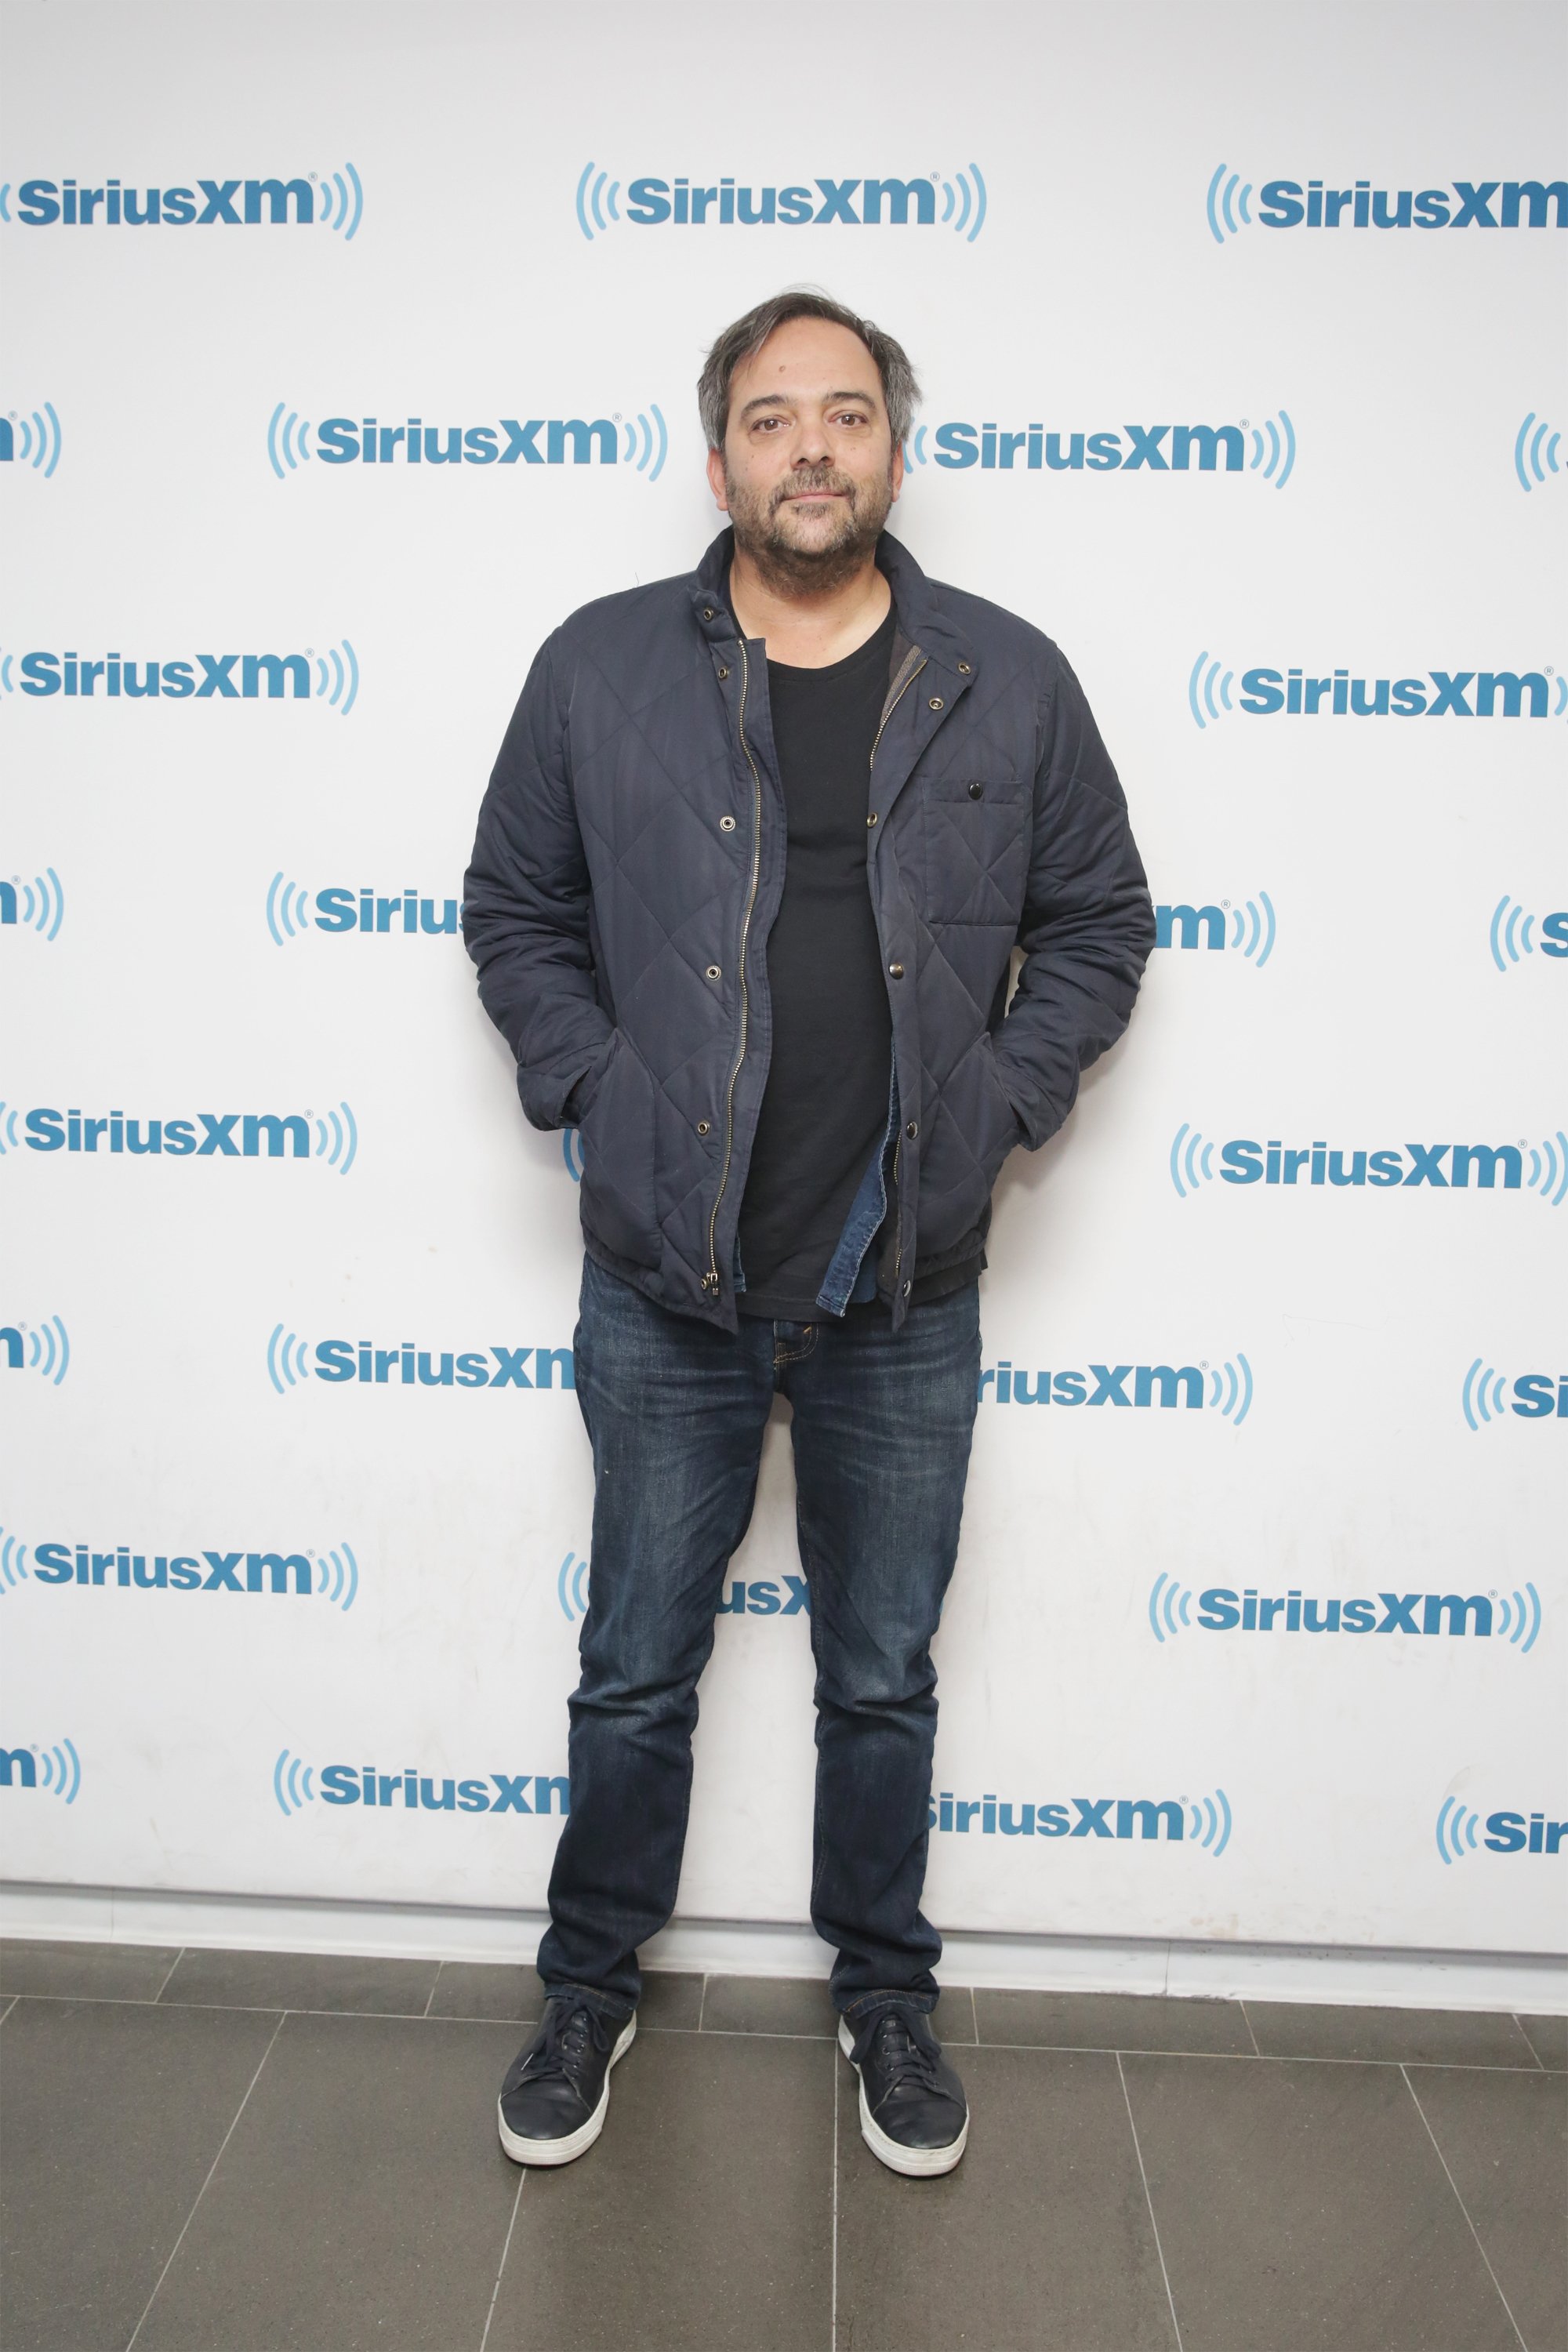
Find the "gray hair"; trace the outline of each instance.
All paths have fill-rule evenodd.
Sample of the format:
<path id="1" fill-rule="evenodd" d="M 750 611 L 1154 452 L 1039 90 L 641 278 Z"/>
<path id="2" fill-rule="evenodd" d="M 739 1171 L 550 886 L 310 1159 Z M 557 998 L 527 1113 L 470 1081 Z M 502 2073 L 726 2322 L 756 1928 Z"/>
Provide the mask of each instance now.
<path id="1" fill-rule="evenodd" d="M 796 318 L 821 319 L 844 327 L 865 344 L 878 368 L 894 445 L 901 443 L 907 436 L 921 391 L 906 352 L 895 339 L 820 290 L 801 287 L 785 290 L 759 304 L 722 331 L 711 345 L 697 384 L 700 418 L 709 447 L 719 451 L 723 446 L 731 382 L 738 368 L 752 357 L 779 327 Z"/>

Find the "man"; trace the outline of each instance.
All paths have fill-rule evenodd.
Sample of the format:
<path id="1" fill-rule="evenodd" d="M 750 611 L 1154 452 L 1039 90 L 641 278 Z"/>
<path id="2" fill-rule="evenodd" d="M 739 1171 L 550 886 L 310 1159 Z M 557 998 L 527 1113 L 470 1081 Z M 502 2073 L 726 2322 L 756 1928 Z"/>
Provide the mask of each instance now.
<path id="1" fill-rule="evenodd" d="M 1122 1033 L 1154 932 L 1121 789 L 1075 677 L 1047 638 L 1003 609 L 930 580 L 885 529 L 918 387 L 900 345 L 826 297 L 795 291 L 763 303 L 718 338 L 698 386 L 712 493 L 731 521 L 694 573 L 608 597 L 569 618 L 535 659 L 482 804 L 464 918 L 484 1004 L 515 1051 L 522 1107 L 535 1126 L 581 1125 L 584 1265 L 574 1365 L 595 1474 L 591 1585 L 569 1740 L 570 1795 L 539 1958 L 547 2012 L 501 2086 L 501 2145 L 523 2164 L 570 2162 L 601 2132 L 611 2068 L 634 2036 L 640 1946 L 672 1912 L 688 1815 L 697 1681 L 710 1652 L 724 1570 L 746 1531 L 773 1395 L 788 1397 L 817 1683 L 812 1920 L 837 1953 L 830 1981 L 868 2145 L 896 2172 L 929 2176 L 957 2164 L 968 2133 L 964 2092 L 931 2025 L 940 1937 L 921 1913 L 936 1709 L 930 1645 L 955 1557 L 980 1370 L 977 1290 L 996 1172 L 1016 1142 L 1038 1148 L 1066 1119 L 1082 1071 Z"/>

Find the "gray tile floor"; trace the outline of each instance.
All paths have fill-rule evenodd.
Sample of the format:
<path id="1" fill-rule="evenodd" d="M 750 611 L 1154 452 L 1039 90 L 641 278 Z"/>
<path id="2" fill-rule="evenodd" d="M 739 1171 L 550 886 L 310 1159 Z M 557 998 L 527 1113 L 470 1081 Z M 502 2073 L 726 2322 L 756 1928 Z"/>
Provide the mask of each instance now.
<path id="1" fill-rule="evenodd" d="M 1568 2337 L 1563 2250 L 1568 2025 L 1556 2018 L 948 1989 L 937 2021 L 967 2084 L 973 2116 L 969 2154 L 952 2177 L 915 2183 L 890 2177 L 859 2142 L 855 2092 L 821 1985 L 724 1977 L 652 1977 L 601 2143 L 576 2167 L 521 2174 L 499 2153 L 491 2120 L 497 2083 L 541 2004 L 531 1969 L 465 1964 L 14 1941 L 0 1945 L 4 2352 L 1561 2352 Z"/>

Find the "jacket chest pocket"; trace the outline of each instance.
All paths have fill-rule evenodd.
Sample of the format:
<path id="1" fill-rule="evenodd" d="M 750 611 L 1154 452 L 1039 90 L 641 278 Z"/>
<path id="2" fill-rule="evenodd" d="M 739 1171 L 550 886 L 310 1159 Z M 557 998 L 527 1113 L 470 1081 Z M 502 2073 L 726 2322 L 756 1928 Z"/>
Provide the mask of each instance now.
<path id="1" fill-rule="evenodd" d="M 925 913 L 932 923 L 1016 927 L 1022 910 L 1028 861 L 1032 798 L 1025 781 L 992 777 L 944 777 L 919 786 L 923 843 Z"/>

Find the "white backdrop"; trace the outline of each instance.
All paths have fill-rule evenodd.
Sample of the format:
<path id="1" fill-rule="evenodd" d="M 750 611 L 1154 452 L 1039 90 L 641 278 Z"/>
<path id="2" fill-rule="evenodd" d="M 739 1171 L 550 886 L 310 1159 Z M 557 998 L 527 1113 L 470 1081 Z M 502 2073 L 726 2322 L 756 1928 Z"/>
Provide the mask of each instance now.
<path id="1" fill-rule="evenodd" d="M 6 1462 L 0 1498 L 0 1813 L 14 1881 L 538 1908 L 557 1828 L 592 1485 L 568 1370 L 578 1255 L 571 1149 L 527 1129 L 447 918 L 488 769 L 536 643 L 576 603 L 693 563 L 713 529 L 691 386 L 711 333 L 780 283 L 817 280 L 904 339 L 926 388 L 897 526 L 928 569 L 1016 607 L 1061 640 L 1102 722 L 1168 925 L 1127 1041 L 1094 1072 L 1064 1135 L 1004 1172 L 984 1297 L 986 1377 L 959 1569 L 939 1641 L 942 1706 L 928 1908 L 951 1927 L 1544 1952 L 1562 1938 L 1563 1296 L 1568 1089 L 1555 1041 L 1568 972 L 1563 614 L 1547 568 L 1565 505 L 1560 14 L 1531 0 L 1422 6 L 882 6 L 822 27 L 669 6 L 112 5 L 61 0 L 15 11 L 0 224 L 12 320 L 0 480 L 14 558 L 0 614 L 0 723 L 9 744 L 0 937 L 10 1007 L 0 1077 Z M 780 1414 L 703 1693 L 684 1916 L 804 1919 L 812 1759 L 808 1622 L 795 1600 L 787 1424 Z M 636 218 L 724 183 L 801 223 Z M 1280 709 L 1291 671 L 1332 684 Z"/>

